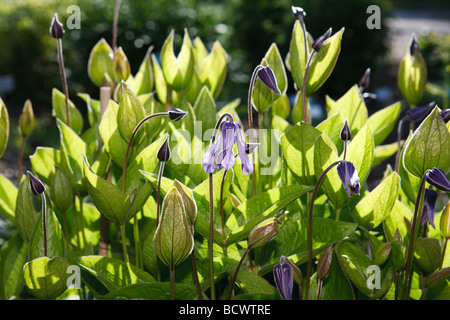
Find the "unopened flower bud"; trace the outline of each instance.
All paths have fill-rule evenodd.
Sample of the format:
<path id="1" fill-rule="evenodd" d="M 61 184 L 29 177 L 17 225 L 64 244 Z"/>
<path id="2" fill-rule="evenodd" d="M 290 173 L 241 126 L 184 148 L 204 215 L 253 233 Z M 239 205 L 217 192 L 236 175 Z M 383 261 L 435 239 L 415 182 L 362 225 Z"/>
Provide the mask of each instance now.
<path id="1" fill-rule="evenodd" d="M 418 122 L 422 121 L 429 112 L 434 108 L 435 104 L 435 102 L 433 101 L 426 105 L 406 110 L 406 116 L 413 122 Z"/>
<path id="2" fill-rule="evenodd" d="M 46 187 L 45 186 L 43 182 L 35 176 L 29 171 L 27 171 L 27 175 L 29 176 L 30 182 L 30 186 L 32 191 L 34 195 L 38 195 L 42 194 L 45 190 Z"/>
<path id="3" fill-rule="evenodd" d="M 293 13 L 293 17 L 296 19 L 300 19 L 306 16 L 306 13 L 303 8 L 295 6 L 291 6 L 292 11 Z"/>
<path id="4" fill-rule="evenodd" d="M 273 271 L 275 283 L 278 290 L 280 294 L 284 300 L 292 300 L 293 280 L 293 270 L 290 264 L 286 263 L 286 259 L 283 255 L 280 260 L 280 264 L 276 265 Z"/>
<path id="5" fill-rule="evenodd" d="M 23 109 L 18 121 L 19 122 L 19 126 L 22 136 L 24 137 L 28 136 L 34 127 L 35 123 L 35 118 L 33 110 L 31 101 L 27 100 L 24 105 Z"/>
<path id="6" fill-rule="evenodd" d="M 321 36 L 315 40 L 314 40 L 312 44 L 312 47 L 315 51 L 319 51 L 323 45 L 326 40 L 331 36 L 332 29 L 330 28 L 329 28 L 326 33 L 325 33 Z"/>
<path id="7" fill-rule="evenodd" d="M 53 17 L 49 31 L 52 37 L 57 39 L 61 39 L 64 35 L 65 31 L 62 24 L 58 19 L 58 16 L 56 12 Z"/>
<path id="8" fill-rule="evenodd" d="M 170 159 L 171 155 L 170 147 L 168 142 L 168 138 L 166 138 L 164 142 L 160 148 L 157 154 L 157 157 L 159 161 L 164 162 L 168 161 Z"/>
<path id="9" fill-rule="evenodd" d="M 333 253 L 332 246 L 331 244 L 321 256 L 318 263 L 317 270 L 318 279 L 322 281 L 326 278 L 327 278 L 330 272 L 331 268 L 332 257 Z"/>
<path id="10" fill-rule="evenodd" d="M 442 170 L 438 168 L 432 168 L 427 174 L 426 181 L 435 187 L 441 190 L 448 192 L 450 192 L 450 182 L 447 177 L 443 170 Z"/>
<path id="11" fill-rule="evenodd" d="M 340 137 L 342 141 L 347 141 L 351 140 L 351 131 L 348 124 L 348 123 L 346 119 L 340 133 Z"/>
<path id="12" fill-rule="evenodd" d="M 414 34 L 413 33 L 410 47 L 410 55 L 413 56 L 417 53 L 420 53 L 420 48 L 416 38 Z"/>
<path id="13" fill-rule="evenodd" d="M 170 120 L 175 121 L 181 120 L 183 118 L 187 115 L 187 112 L 181 110 L 177 108 L 173 108 L 168 111 L 168 112 Z"/>
<path id="14" fill-rule="evenodd" d="M 278 233 L 278 222 L 276 218 L 270 218 L 255 226 L 251 231 L 248 240 L 248 246 L 254 248 L 262 246 L 266 244 L 274 238 Z"/>
<path id="15" fill-rule="evenodd" d="M 118 82 L 127 80 L 131 73 L 130 65 L 126 55 L 122 48 L 123 47 L 119 47 L 114 57 L 113 64 L 113 68 L 115 77 Z"/>
<path id="16" fill-rule="evenodd" d="M 382 265 L 388 258 L 391 252 L 392 248 L 392 244 L 389 242 L 379 245 L 378 248 L 376 250 L 374 257 L 374 263 L 378 266 Z"/>
<path id="17" fill-rule="evenodd" d="M 262 67 L 258 72 L 258 76 L 262 83 L 267 87 L 279 95 L 281 95 L 281 93 L 278 87 L 277 81 L 273 72 L 271 68 L 267 66 L 268 67 Z"/>
<path id="18" fill-rule="evenodd" d="M 303 283 L 303 276 L 301 270 L 291 261 L 286 256 L 285 262 L 291 266 L 293 271 L 293 279 L 298 285 L 302 285 Z"/>
<path id="19" fill-rule="evenodd" d="M 367 68 L 365 72 L 359 81 L 358 84 L 359 87 L 366 89 L 369 87 L 370 81 L 370 75 L 371 69 L 369 68 Z"/>

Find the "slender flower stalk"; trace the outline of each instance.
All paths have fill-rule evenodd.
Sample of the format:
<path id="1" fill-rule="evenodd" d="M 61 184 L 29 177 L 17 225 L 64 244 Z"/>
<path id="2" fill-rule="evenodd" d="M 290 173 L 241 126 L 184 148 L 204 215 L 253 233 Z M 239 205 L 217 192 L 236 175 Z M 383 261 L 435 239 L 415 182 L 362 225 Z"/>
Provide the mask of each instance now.
<path id="1" fill-rule="evenodd" d="M 407 257 L 405 265 L 405 271 L 403 287 L 403 300 L 407 299 L 408 289 L 409 283 L 413 257 L 415 240 L 417 236 L 418 228 L 416 231 L 416 226 L 418 219 L 420 219 L 421 212 L 418 210 L 423 207 L 424 195 L 424 188 L 426 181 L 426 177 L 429 171 L 428 169 L 422 177 L 419 187 L 418 194 L 416 200 L 410 234 L 410 238 L 408 248 Z"/>
<path id="2" fill-rule="evenodd" d="M 114 56 L 115 56 L 117 47 L 117 35 L 118 19 L 119 15 L 120 7 L 122 0 L 116 0 L 115 6 L 114 9 L 113 31 L 112 34 L 112 47 Z"/>
<path id="3" fill-rule="evenodd" d="M 126 183 L 126 175 L 129 155 L 132 144 L 135 137 L 138 131 L 142 126 L 145 122 L 155 117 L 162 116 L 169 116 L 170 120 L 177 121 L 182 119 L 188 113 L 177 108 L 173 108 L 167 112 L 163 112 L 152 114 L 147 116 L 138 123 L 134 129 L 128 143 L 125 155 L 122 176 L 122 190 L 125 191 Z"/>
<path id="4" fill-rule="evenodd" d="M 228 298 L 229 301 L 232 297 L 234 285 L 240 268 L 247 255 L 251 249 L 263 246 L 273 239 L 278 233 L 278 224 L 280 223 L 277 217 L 267 219 L 256 226 L 252 229 L 249 235 L 248 240 L 248 245 L 236 268 L 230 287 Z"/>
<path id="5" fill-rule="evenodd" d="M 29 178 L 30 182 L 30 187 L 34 195 L 39 195 L 41 196 L 42 204 L 42 220 L 43 230 L 44 256 L 48 257 L 47 256 L 47 238 L 46 217 L 46 205 L 45 188 L 46 188 L 43 182 L 36 177 L 29 171 L 27 171 L 27 174 Z"/>
<path id="6" fill-rule="evenodd" d="M 338 165 L 345 160 L 338 160 L 333 163 L 327 168 L 325 170 L 321 175 L 318 180 L 313 190 L 312 196 L 310 202 L 308 217 L 308 260 L 307 271 L 305 281 L 306 281 L 305 286 L 305 295 L 304 299 L 309 301 L 310 280 L 312 272 L 313 248 L 313 241 L 312 237 L 313 229 L 313 211 L 314 201 L 321 183 L 327 174 L 334 166 Z"/>
<path id="7" fill-rule="evenodd" d="M 66 123 L 70 128 L 70 123 L 69 100 L 69 96 L 67 80 L 65 70 L 63 52 L 62 41 L 65 31 L 62 24 L 58 19 L 57 13 L 55 13 L 50 26 L 50 32 L 51 36 L 57 40 L 57 52 L 61 78 L 65 97 L 66 119 Z"/>
<path id="8" fill-rule="evenodd" d="M 308 110 L 306 104 L 307 103 L 306 98 L 306 85 L 308 74 L 309 68 L 311 64 L 312 60 L 314 56 L 321 48 L 326 40 L 330 37 L 331 33 L 331 28 L 327 30 L 327 32 L 315 40 L 312 44 L 312 50 L 306 63 L 305 68 L 305 72 L 303 77 L 302 92 L 302 104 L 304 121 L 305 123 L 309 123 L 308 114 L 307 115 Z M 305 34 L 304 37 L 305 39 Z"/>

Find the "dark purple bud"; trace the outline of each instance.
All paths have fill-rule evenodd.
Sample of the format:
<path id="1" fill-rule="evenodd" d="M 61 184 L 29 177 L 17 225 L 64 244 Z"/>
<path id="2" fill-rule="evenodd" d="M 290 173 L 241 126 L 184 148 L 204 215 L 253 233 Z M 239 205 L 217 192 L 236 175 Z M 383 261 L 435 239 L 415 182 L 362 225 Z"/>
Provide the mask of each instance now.
<path id="1" fill-rule="evenodd" d="M 281 95 L 281 93 L 278 87 L 276 78 L 271 68 L 267 66 L 268 67 L 262 67 L 258 72 L 258 76 L 262 83 L 270 89 L 279 95 Z"/>
<path id="2" fill-rule="evenodd" d="M 359 87 L 366 89 L 369 87 L 370 81 L 370 75 L 371 69 L 369 68 L 367 68 L 365 72 L 359 81 L 358 84 Z"/>
<path id="3" fill-rule="evenodd" d="M 323 280 L 328 277 L 329 274 L 331 269 L 332 256 L 333 254 L 332 245 L 330 245 L 327 249 L 321 256 L 318 263 L 317 270 L 318 279 Z"/>
<path id="4" fill-rule="evenodd" d="M 171 155 L 170 147 L 168 142 L 168 138 L 166 138 L 166 139 L 160 148 L 157 154 L 157 157 L 159 161 L 164 162 L 168 161 L 170 159 Z"/>
<path id="5" fill-rule="evenodd" d="M 340 135 L 341 140 L 346 141 L 352 140 L 351 139 L 351 131 L 348 124 L 347 120 L 345 120 L 343 127 L 341 130 Z"/>
<path id="6" fill-rule="evenodd" d="M 45 190 L 46 187 L 45 186 L 43 182 L 35 176 L 29 171 L 27 171 L 27 175 L 29 176 L 30 182 L 30 186 L 32 191 L 34 195 L 38 195 L 42 194 Z"/>
<path id="7" fill-rule="evenodd" d="M 291 265 L 285 262 L 286 257 L 282 256 L 280 260 L 280 264 L 275 266 L 273 271 L 275 283 L 278 290 L 280 294 L 284 300 L 292 300 L 293 278 L 293 273 Z"/>
<path id="8" fill-rule="evenodd" d="M 414 34 L 413 34 L 410 46 L 410 55 L 413 56 L 417 53 L 420 53 L 420 48 L 416 38 Z"/>
<path id="9" fill-rule="evenodd" d="M 261 144 L 257 143 L 246 143 L 245 148 L 245 150 L 246 154 L 250 154 Z"/>
<path id="10" fill-rule="evenodd" d="M 175 121 L 181 120 L 183 118 L 187 115 L 187 112 L 181 110 L 177 108 L 173 108 L 168 111 L 168 112 L 170 120 Z"/>
<path id="11" fill-rule="evenodd" d="M 433 108 L 435 106 L 435 102 L 430 102 L 428 105 L 424 106 L 417 107 L 412 109 L 408 109 L 406 112 L 406 116 L 413 122 L 418 122 L 422 121 Z"/>
<path id="12" fill-rule="evenodd" d="M 306 16 L 306 13 L 303 8 L 294 6 L 291 6 L 292 11 L 293 13 L 293 17 L 296 19 L 300 19 Z"/>
<path id="13" fill-rule="evenodd" d="M 62 24 L 58 19 L 57 13 L 55 13 L 53 17 L 49 31 L 52 37 L 58 39 L 59 39 L 63 38 L 65 31 Z"/>
<path id="14" fill-rule="evenodd" d="M 431 188 L 425 189 L 425 191 L 423 209 L 421 218 L 421 222 L 422 224 L 426 222 L 430 223 L 434 229 L 435 228 L 434 221 L 435 204 L 437 199 L 438 195 L 436 191 L 434 191 L 432 186 L 429 187 Z"/>
<path id="15" fill-rule="evenodd" d="M 349 197 L 353 194 L 359 195 L 360 188 L 359 179 L 357 171 L 352 162 L 346 161 L 341 161 L 337 166 L 337 171 L 340 178 L 343 184 L 345 190 Z"/>
<path id="16" fill-rule="evenodd" d="M 312 44 L 312 48 L 316 51 L 319 51 L 321 47 L 322 47 L 324 43 L 331 35 L 332 30 L 333 29 L 329 28 L 326 33 L 325 33 L 321 36 L 315 40 L 314 40 Z"/>
<path id="17" fill-rule="evenodd" d="M 426 177 L 426 181 L 435 187 L 441 190 L 448 192 L 450 192 L 450 182 L 447 177 L 443 170 L 442 170 L 438 168 L 433 168 L 428 172 Z"/>
<path id="18" fill-rule="evenodd" d="M 446 123 L 449 121 L 450 121 L 450 109 L 445 109 L 441 111 L 440 114 L 445 124 Z"/>

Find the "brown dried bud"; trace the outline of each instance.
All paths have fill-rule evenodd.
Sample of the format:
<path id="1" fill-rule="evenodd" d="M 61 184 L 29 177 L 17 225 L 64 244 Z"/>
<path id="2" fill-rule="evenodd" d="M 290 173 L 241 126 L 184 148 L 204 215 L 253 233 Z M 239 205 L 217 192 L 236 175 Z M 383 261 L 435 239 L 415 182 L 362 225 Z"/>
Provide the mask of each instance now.
<path id="1" fill-rule="evenodd" d="M 328 276 L 330 272 L 332 259 L 333 251 L 332 245 L 331 244 L 321 256 L 318 263 L 317 269 L 317 273 L 319 280 L 323 280 L 328 277 Z"/>

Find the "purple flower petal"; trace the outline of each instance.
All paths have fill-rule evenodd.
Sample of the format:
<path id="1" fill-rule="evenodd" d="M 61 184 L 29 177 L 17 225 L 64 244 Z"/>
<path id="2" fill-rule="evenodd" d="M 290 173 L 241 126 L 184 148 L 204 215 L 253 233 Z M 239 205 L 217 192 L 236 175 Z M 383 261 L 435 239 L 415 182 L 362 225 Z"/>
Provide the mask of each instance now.
<path id="1" fill-rule="evenodd" d="M 209 149 L 205 152 L 203 156 L 202 161 L 203 168 L 206 173 L 212 173 L 216 168 L 216 158 L 219 152 L 222 145 L 222 135 L 219 135 L 219 138 L 210 145 Z"/>
<path id="2" fill-rule="evenodd" d="M 357 171 L 352 162 L 346 161 L 341 161 L 337 166 L 337 171 L 340 178 L 343 184 L 345 191 L 350 198 L 353 194 L 359 195 L 360 189 L 359 179 Z"/>
<path id="3" fill-rule="evenodd" d="M 426 222 L 430 223 L 434 229 L 435 228 L 434 221 L 435 204 L 438 196 L 437 192 L 432 189 L 432 187 L 428 189 L 425 189 L 424 204 L 422 213 L 421 222 L 422 224 Z"/>
<path id="4" fill-rule="evenodd" d="M 269 67 L 262 67 L 258 72 L 258 76 L 262 83 L 270 89 L 279 95 L 281 95 L 281 93 L 278 87 L 276 78 L 271 68 Z"/>
<path id="5" fill-rule="evenodd" d="M 324 43 L 331 35 L 332 30 L 333 29 L 329 28 L 326 33 L 325 33 L 321 36 L 315 40 L 314 40 L 312 44 L 312 48 L 316 51 L 319 51 L 321 47 L 322 47 Z"/>
<path id="6" fill-rule="evenodd" d="M 450 182 L 447 177 L 443 170 L 442 170 L 438 168 L 432 168 L 428 173 L 426 179 L 428 183 L 441 190 L 448 192 L 450 192 Z"/>
<path id="7" fill-rule="evenodd" d="M 282 257 L 279 265 L 276 265 L 273 270 L 275 283 L 278 290 L 280 294 L 284 300 L 292 300 L 293 278 L 293 272 L 292 268 L 290 264 L 285 263 L 285 257 Z"/>
<path id="8" fill-rule="evenodd" d="M 248 158 L 247 148 L 247 144 L 244 139 L 241 132 L 241 126 L 237 123 L 238 128 L 236 131 L 236 141 L 238 149 L 238 153 L 241 160 L 242 166 L 242 172 L 245 174 L 250 174 L 253 170 L 253 165 L 249 157 Z"/>
<path id="9" fill-rule="evenodd" d="M 236 140 L 236 124 L 233 122 L 223 122 L 221 125 L 221 131 L 220 135 L 222 136 L 222 151 L 219 155 L 217 160 L 218 168 L 222 168 L 229 169 L 234 166 L 235 160 L 233 151 L 233 147 Z"/>
<path id="10" fill-rule="evenodd" d="M 441 111 L 440 114 L 445 124 L 446 123 L 449 121 L 450 121 L 450 109 L 445 109 Z"/>

